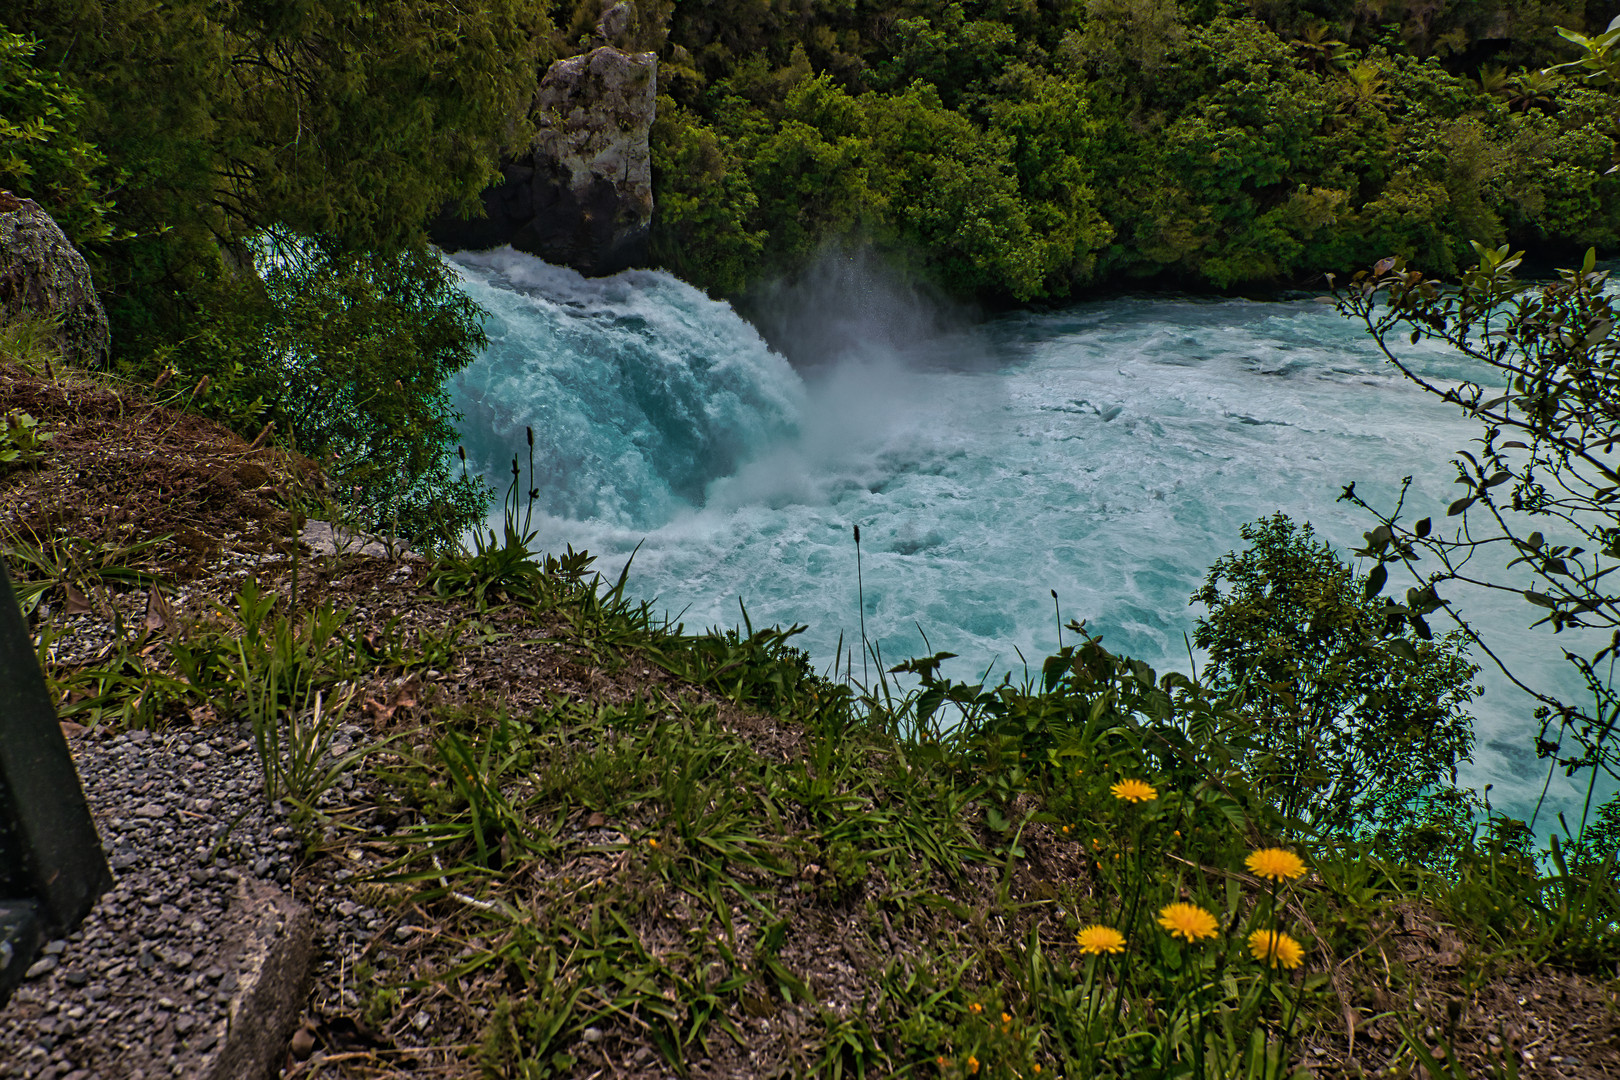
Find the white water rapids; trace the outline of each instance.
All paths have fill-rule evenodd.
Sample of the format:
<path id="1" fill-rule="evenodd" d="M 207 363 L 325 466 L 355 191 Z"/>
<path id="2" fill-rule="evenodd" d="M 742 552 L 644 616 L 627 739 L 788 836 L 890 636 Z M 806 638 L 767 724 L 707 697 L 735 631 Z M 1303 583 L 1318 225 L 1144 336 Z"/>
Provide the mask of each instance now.
<path id="1" fill-rule="evenodd" d="M 628 588 L 694 627 L 740 624 L 739 598 L 756 625 L 807 623 L 801 643 L 826 670 L 838 644 L 860 642 L 853 524 L 861 527 L 866 631 L 891 663 L 932 650 L 959 653 L 948 672 L 959 679 L 1038 662 L 1058 644 L 1051 591 L 1108 646 L 1164 669 L 1189 667 L 1185 639 L 1200 611 L 1187 603 L 1215 558 L 1239 545 L 1239 525 L 1281 509 L 1347 551 L 1374 522 L 1336 498 L 1345 484 L 1387 501 L 1402 475 L 1415 476 L 1412 506 L 1441 522 L 1457 492 L 1450 457 L 1479 435 L 1478 426 L 1398 377 L 1355 325 L 1310 298 L 1288 301 L 1121 299 L 955 324 L 857 270 L 782 296 L 776 334 L 796 359 L 792 365 L 731 309 L 664 273 L 635 271 L 595 281 L 509 251 L 455 256 L 465 290 L 489 312 L 489 350 L 454 382 L 467 452 L 494 484 L 504 487 L 513 454 L 525 454 L 524 427 L 535 430 L 540 546 L 588 548 L 611 576 L 639 543 Z M 1487 666 L 1475 711 L 1478 748 L 1462 777 L 1512 813 L 1529 813 L 1546 774 L 1533 755 L 1531 703 Z M 1469 601 L 1529 682 L 1575 691 L 1561 648 L 1523 601 Z M 1463 378 L 1459 360 L 1434 346 L 1412 350 L 1433 376 Z M 1579 811 L 1578 791 L 1560 775 L 1552 781 L 1555 807 Z"/>

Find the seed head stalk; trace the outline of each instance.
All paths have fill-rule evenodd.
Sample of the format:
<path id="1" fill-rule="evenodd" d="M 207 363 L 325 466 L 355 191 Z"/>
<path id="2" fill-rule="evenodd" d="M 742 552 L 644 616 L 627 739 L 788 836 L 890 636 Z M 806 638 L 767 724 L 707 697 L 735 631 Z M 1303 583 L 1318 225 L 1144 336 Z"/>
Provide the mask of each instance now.
<path id="1" fill-rule="evenodd" d="M 853 527 L 853 533 L 857 559 L 858 600 L 861 634 L 863 645 L 863 684 L 869 683 L 869 675 L 867 665 L 867 652 L 869 648 L 864 622 L 864 589 L 863 584 L 860 545 L 860 530 L 857 523 Z"/>

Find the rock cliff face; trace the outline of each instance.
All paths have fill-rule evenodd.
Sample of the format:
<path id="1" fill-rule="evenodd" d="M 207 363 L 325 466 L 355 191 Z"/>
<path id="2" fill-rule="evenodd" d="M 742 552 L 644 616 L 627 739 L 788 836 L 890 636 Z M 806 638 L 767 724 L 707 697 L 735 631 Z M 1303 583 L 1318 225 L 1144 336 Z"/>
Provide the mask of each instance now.
<path id="1" fill-rule="evenodd" d="M 108 321 L 97 296 L 88 265 L 56 223 L 38 204 L 0 189 L 0 322 L 23 311 L 56 316 L 60 321 L 58 340 L 65 360 L 85 367 L 106 363 L 109 347 Z"/>
<path id="2" fill-rule="evenodd" d="M 449 250 L 493 248 L 505 244 L 592 276 L 613 273 L 645 260 L 653 206 L 649 138 L 656 98 L 656 54 L 628 54 L 606 46 L 554 63 L 540 84 L 534 108 L 538 132 L 528 155 L 503 167 L 504 181 L 484 191 L 485 219 L 467 220 L 445 214 L 432 228 L 434 241 Z"/>

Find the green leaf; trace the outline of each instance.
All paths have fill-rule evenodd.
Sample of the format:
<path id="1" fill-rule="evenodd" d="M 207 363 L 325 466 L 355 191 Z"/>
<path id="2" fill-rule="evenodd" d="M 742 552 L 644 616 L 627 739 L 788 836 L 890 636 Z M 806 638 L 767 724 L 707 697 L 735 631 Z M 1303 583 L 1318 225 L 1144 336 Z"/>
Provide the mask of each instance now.
<path id="1" fill-rule="evenodd" d="M 1462 513 L 1468 509 L 1477 499 L 1473 496 L 1468 496 L 1457 500 L 1450 505 L 1447 512 L 1447 516 L 1455 516 Z"/>
<path id="2" fill-rule="evenodd" d="M 1374 567 L 1368 576 L 1365 588 L 1365 598 L 1370 599 L 1378 595 L 1386 585 L 1388 574 L 1385 565 L 1381 563 Z"/>
<path id="3" fill-rule="evenodd" d="M 1430 519 L 1426 517 L 1417 521 L 1414 531 L 1415 535 L 1420 538 L 1426 537 L 1430 533 L 1432 525 Z"/>
<path id="4" fill-rule="evenodd" d="M 1523 594 L 1526 600 L 1532 604 L 1541 607 L 1549 609 L 1555 609 L 1557 605 L 1557 601 L 1552 597 L 1527 589 Z"/>
<path id="5" fill-rule="evenodd" d="M 1402 638 L 1393 638 L 1387 642 L 1386 647 L 1390 653 L 1409 663 L 1416 663 L 1419 658 L 1417 651 L 1410 642 Z"/>

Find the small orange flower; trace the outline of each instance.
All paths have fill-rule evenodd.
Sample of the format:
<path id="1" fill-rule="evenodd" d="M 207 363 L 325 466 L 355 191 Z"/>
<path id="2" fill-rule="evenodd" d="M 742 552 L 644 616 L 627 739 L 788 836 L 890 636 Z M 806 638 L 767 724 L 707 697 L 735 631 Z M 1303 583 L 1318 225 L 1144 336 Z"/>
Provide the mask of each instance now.
<path id="1" fill-rule="evenodd" d="M 977 1074 L 981 1065 L 975 1056 L 970 1055 L 967 1061 L 967 1067 L 970 1074 Z"/>
<path id="2" fill-rule="evenodd" d="M 1143 781 L 1136 779 L 1125 779 L 1111 786 L 1110 790 L 1115 799 L 1136 803 L 1155 800 L 1158 794 L 1155 788 Z"/>
<path id="3" fill-rule="evenodd" d="M 943 1068 L 950 1064 L 949 1059 L 948 1059 L 942 1055 L 937 1057 L 936 1058 L 936 1065 Z"/>
<path id="4" fill-rule="evenodd" d="M 976 1015 L 982 1013 L 983 1009 L 982 1003 L 974 1002 L 968 1006 L 970 1011 Z"/>
<path id="5" fill-rule="evenodd" d="M 1032 1065 L 1032 1071 L 1037 1074 L 1042 1073 L 1042 1067 L 1040 1063 L 1036 1063 Z"/>
<path id="6" fill-rule="evenodd" d="M 1193 942 L 1215 936 L 1218 931 L 1218 922 L 1213 914 L 1197 906 L 1183 903 L 1173 903 L 1161 909 L 1158 923 L 1174 937 L 1180 937 L 1189 942 Z"/>
<path id="7" fill-rule="evenodd" d="M 650 838 L 647 843 L 651 849 L 656 849 L 660 846 L 658 840 L 654 838 Z"/>
<path id="8" fill-rule="evenodd" d="M 1298 855 L 1284 849 L 1276 848 L 1268 848 L 1258 850 L 1249 855 L 1245 862 L 1246 867 L 1257 876 L 1278 882 L 1300 878 L 1305 872 L 1305 865 Z"/>
<path id="9" fill-rule="evenodd" d="M 1012 1023 L 1012 1018 L 1009 1013 L 1003 1012 L 1001 1015 L 1001 1020 L 1004 1025 Z"/>

